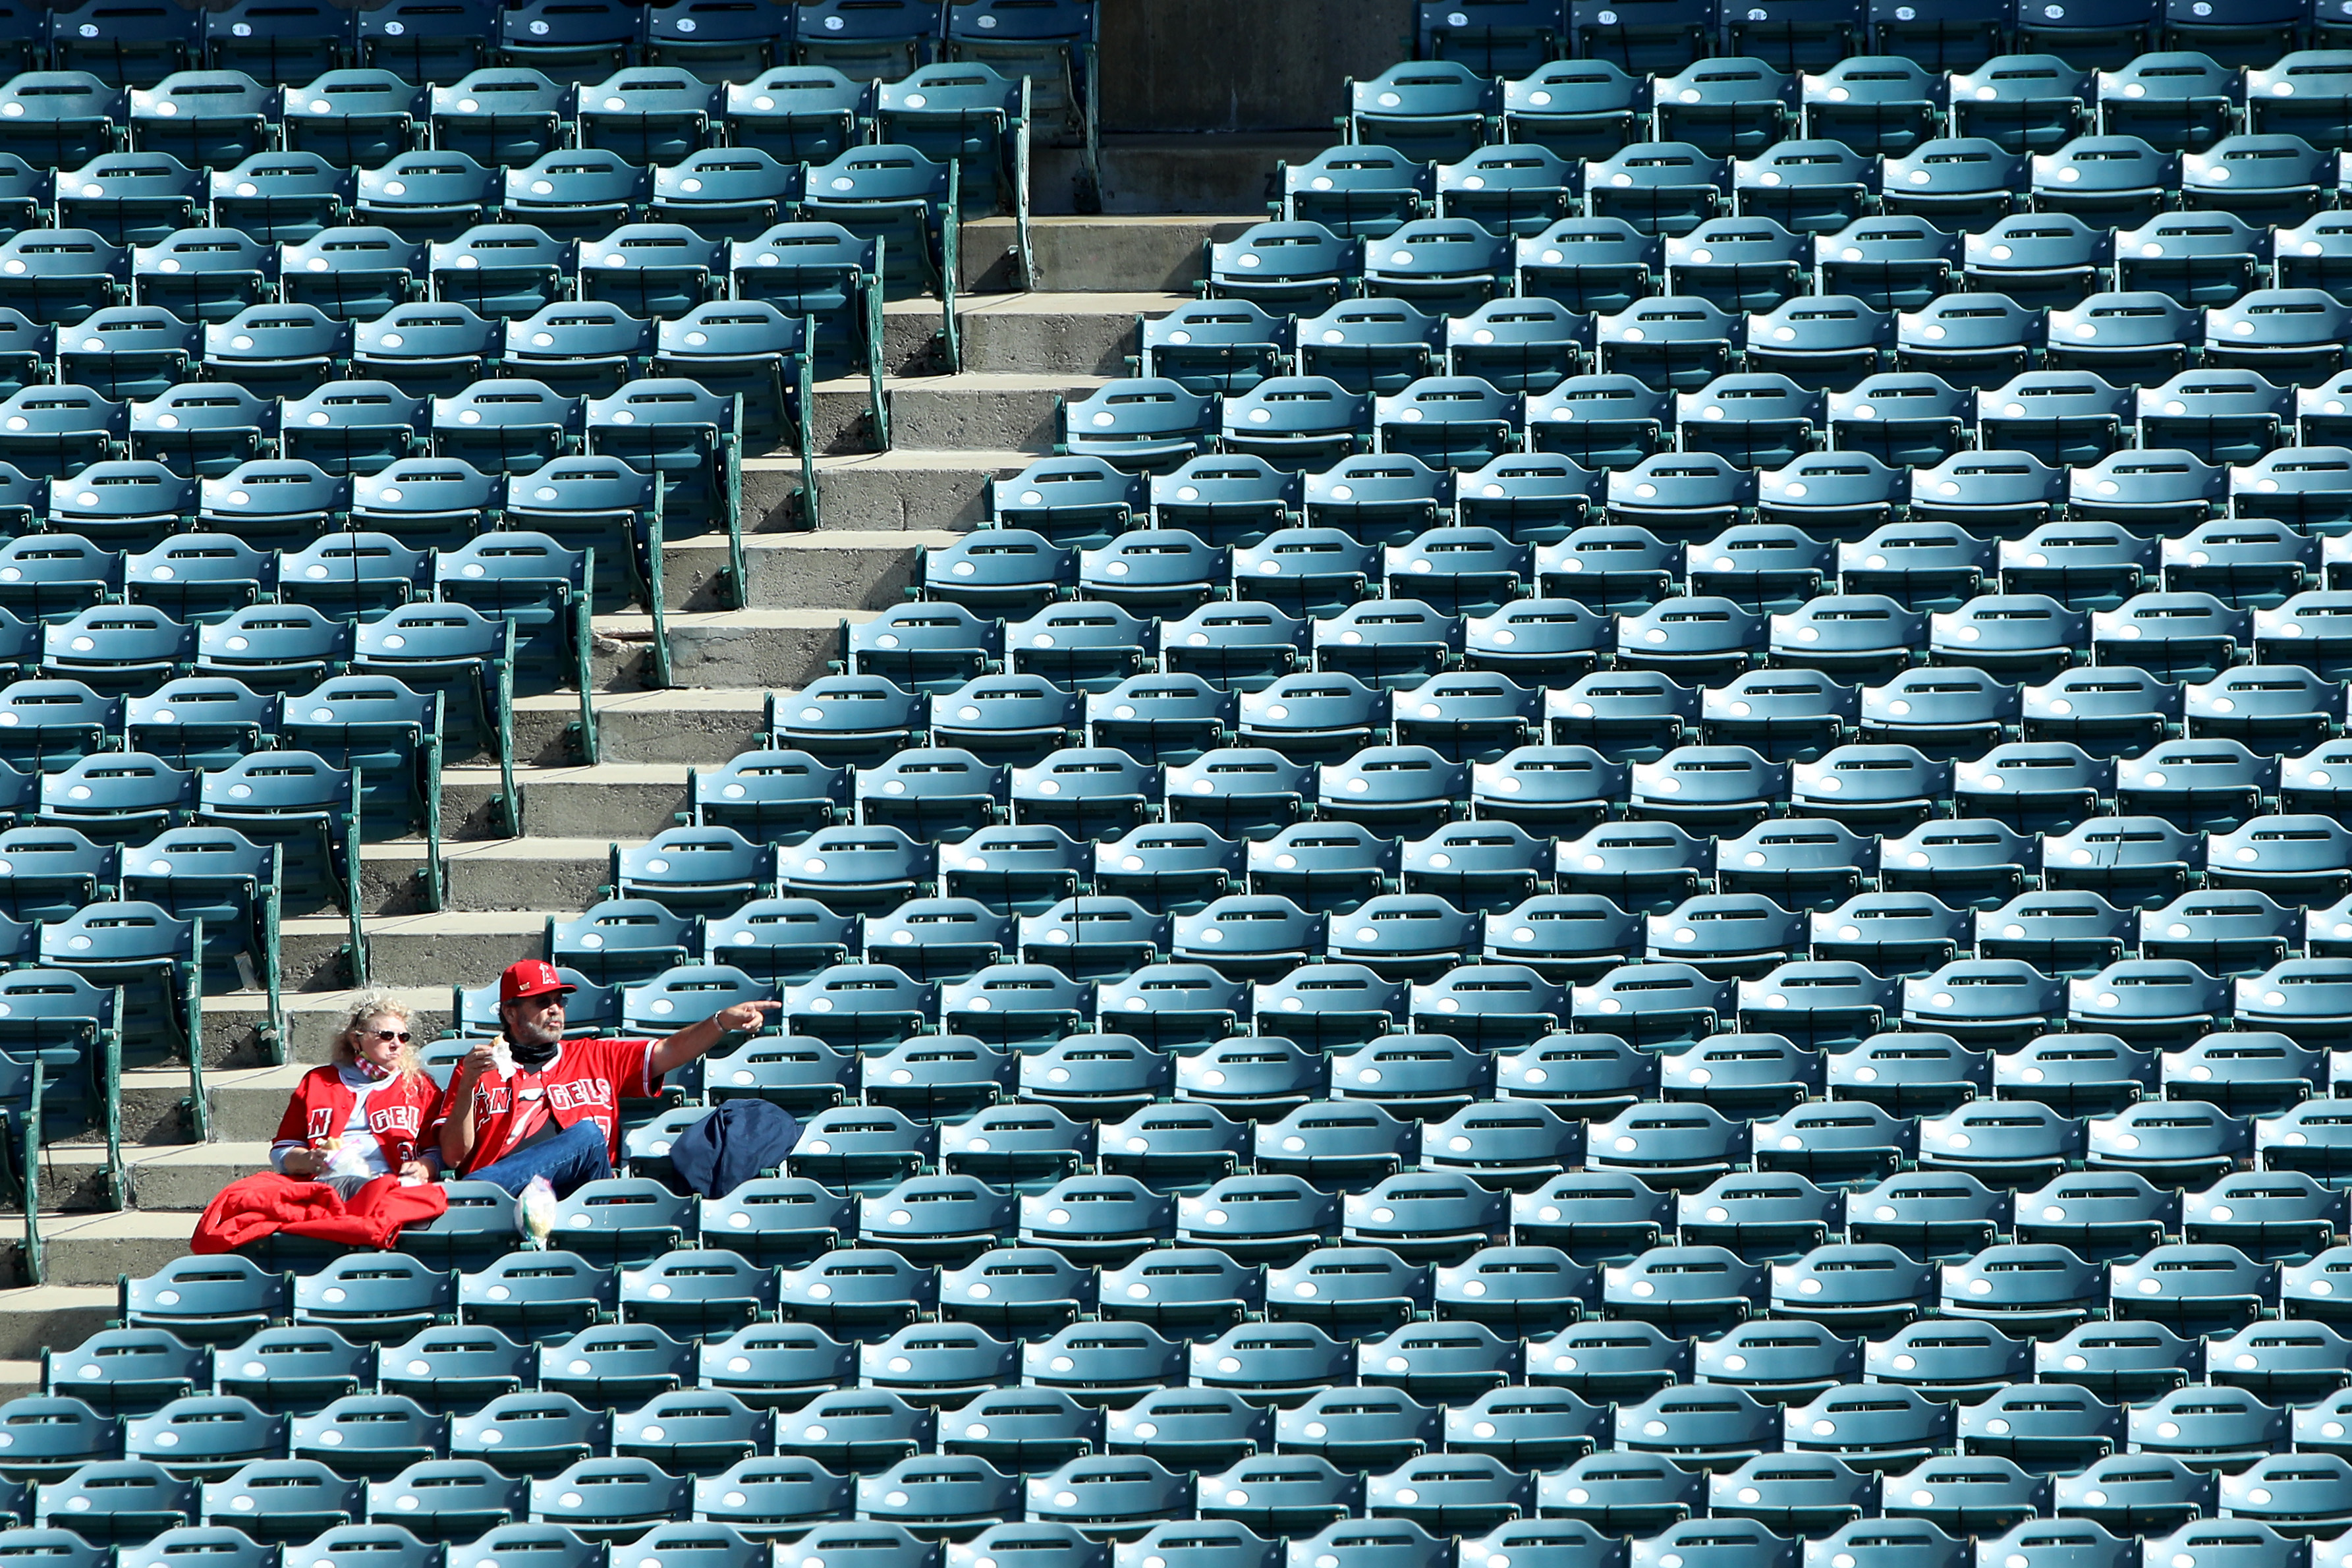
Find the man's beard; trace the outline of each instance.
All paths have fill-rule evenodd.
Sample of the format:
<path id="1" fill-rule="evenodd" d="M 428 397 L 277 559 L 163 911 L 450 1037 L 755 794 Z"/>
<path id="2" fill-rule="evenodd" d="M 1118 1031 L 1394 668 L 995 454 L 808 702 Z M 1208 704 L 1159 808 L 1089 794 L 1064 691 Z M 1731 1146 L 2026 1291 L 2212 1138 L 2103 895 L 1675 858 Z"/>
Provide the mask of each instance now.
<path id="1" fill-rule="evenodd" d="M 519 1066 L 528 1070 L 541 1067 L 553 1058 L 562 1038 L 561 1029 L 551 1029 L 535 1022 L 509 1021 L 507 1033 L 511 1054 Z"/>

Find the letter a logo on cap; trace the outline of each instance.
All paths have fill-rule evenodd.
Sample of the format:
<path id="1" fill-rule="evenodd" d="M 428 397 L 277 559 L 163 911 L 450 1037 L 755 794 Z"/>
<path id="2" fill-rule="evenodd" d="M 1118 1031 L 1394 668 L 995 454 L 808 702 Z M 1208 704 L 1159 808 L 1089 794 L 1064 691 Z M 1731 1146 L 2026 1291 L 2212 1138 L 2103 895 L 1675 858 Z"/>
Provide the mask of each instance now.
<path id="1" fill-rule="evenodd" d="M 555 966 L 544 961 L 520 961 L 509 966 L 503 973 L 500 985 L 500 1001 L 504 1003 L 556 993 L 572 993 L 577 988 L 562 980 Z"/>

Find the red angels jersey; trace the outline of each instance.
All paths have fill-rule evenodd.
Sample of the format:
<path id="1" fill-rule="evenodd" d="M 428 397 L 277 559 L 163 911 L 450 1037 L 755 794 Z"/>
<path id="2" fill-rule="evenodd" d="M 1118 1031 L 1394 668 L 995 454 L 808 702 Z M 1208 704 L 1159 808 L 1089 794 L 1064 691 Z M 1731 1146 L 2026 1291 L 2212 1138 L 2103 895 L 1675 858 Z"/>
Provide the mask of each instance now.
<path id="1" fill-rule="evenodd" d="M 420 1074 L 412 1077 L 395 1076 L 373 1086 L 366 1096 L 367 1128 L 394 1170 L 415 1158 L 438 1092 L 431 1079 Z M 272 1146 L 279 1151 L 294 1146 L 322 1149 L 330 1140 L 340 1139 L 350 1121 L 356 1096 L 333 1064 L 315 1068 L 297 1082 Z"/>
<path id="2" fill-rule="evenodd" d="M 554 1124 L 566 1129 L 584 1120 L 604 1129 L 615 1168 L 621 1160 L 620 1100 L 652 1098 L 657 1087 L 651 1065 L 655 1039 L 594 1037 L 562 1041 L 554 1058 L 539 1071 L 503 1075 L 494 1068 L 482 1074 L 472 1086 L 475 1142 L 458 1170 L 465 1175 L 496 1162 L 510 1152 L 518 1110 L 528 1105 L 534 1095 L 543 1097 Z M 455 1075 L 448 1089 L 442 1090 L 428 1124 L 429 1136 L 437 1141 L 441 1128 L 455 1109 Z"/>

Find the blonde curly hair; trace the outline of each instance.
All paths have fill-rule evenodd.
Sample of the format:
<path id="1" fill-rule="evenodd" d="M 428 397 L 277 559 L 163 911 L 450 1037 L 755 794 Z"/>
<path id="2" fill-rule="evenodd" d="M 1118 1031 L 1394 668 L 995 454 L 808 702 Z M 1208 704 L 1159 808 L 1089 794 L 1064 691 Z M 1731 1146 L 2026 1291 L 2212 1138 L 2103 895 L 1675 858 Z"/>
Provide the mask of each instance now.
<path id="1" fill-rule="evenodd" d="M 389 989 L 375 987 L 363 992 L 354 1002 L 342 1029 L 339 1032 L 331 1049 L 331 1060 L 339 1067 L 352 1065 L 358 1058 L 362 1026 L 378 1017 L 394 1017 L 415 1034 L 415 1013 Z M 404 1078 L 416 1079 L 424 1071 L 415 1038 L 400 1046 L 394 1060 L 394 1070 Z"/>

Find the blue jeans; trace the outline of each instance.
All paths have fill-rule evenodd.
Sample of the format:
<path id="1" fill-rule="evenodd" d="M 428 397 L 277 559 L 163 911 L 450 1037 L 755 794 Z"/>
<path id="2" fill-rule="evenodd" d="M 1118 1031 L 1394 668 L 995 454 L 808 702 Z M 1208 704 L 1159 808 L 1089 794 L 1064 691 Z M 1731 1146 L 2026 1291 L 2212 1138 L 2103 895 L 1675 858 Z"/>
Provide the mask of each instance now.
<path id="1" fill-rule="evenodd" d="M 490 1183 L 518 1195 L 534 1176 L 546 1176 L 559 1197 L 566 1196 L 584 1184 L 614 1175 L 605 1130 L 592 1121 L 583 1121 L 550 1138 L 546 1138 L 473 1173 L 467 1179 Z"/>

